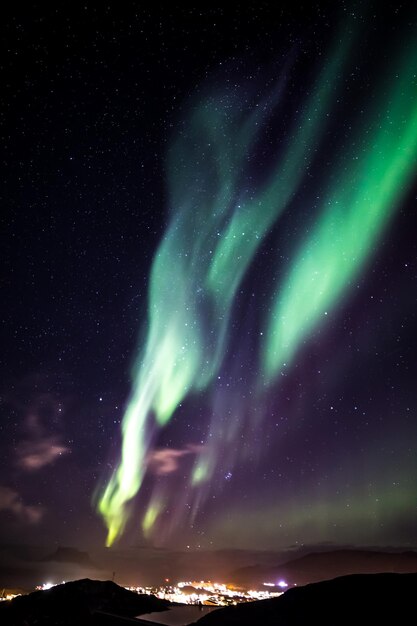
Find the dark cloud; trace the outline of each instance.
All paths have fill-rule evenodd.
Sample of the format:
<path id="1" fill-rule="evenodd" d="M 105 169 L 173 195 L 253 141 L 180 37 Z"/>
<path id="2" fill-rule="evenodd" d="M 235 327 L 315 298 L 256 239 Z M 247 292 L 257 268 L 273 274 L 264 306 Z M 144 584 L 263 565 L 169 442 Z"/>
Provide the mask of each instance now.
<path id="1" fill-rule="evenodd" d="M 61 456 L 68 453 L 70 449 L 60 444 L 56 437 L 51 437 L 31 442 L 29 441 L 23 441 L 17 449 L 17 463 L 20 468 L 29 471 L 36 471 L 53 462 Z"/>
<path id="2" fill-rule="evenodd" d="M 179 468 L 180 459 L 190 455 L 195 455 L 204 447 L 200 445 L 189 444 L 182 448 L 178 449 L 174 448 L 166 448 L 153 450 L 147 457 L 150 471 L 159 476 L 174 473 Z"/>
<path id="3" fill-rule="evenodd" d="M 31 524 L 36 524 L 43 518 L 43 509 L 39 506 L 25 504 L 17 491 L 5 486 L 0 486 L 0 511 L 11 512 L 19 521 Z"/>
<path id="4" fill-rule="evenodd" d="M 36 471 L 53 462 L 61 456 L 70 452 L 70 449 L 64 445 L 58 435 L 47 435 L 38 415 L 34 414 L 30 414 L 26 420 L 26 436 L 18 445 L 16 449 L 18 467 L 27 471 Z"/>

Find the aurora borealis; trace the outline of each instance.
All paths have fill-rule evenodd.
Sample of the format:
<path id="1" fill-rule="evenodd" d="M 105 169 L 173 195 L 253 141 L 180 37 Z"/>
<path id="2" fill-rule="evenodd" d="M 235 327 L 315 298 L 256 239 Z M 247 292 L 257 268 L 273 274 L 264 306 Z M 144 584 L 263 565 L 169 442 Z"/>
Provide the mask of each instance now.
<path id="1" fill-rule="evenodd" d="M 265 374 L 271 378 L 284 363 L 292 360 L 302 341 L 321 320 L 329 308 L 336 306 L 354 277 L 362 268 L 377 245 L 378 238 L 412 184 L 415 171 L 417 151 L 417 95 L 415 90 L 417 54 L 406 53 L 402 63 L 392 70 L 391 78 L 384 76 L 384 90 L 370 110 L 365 112 L 365 121 L 361 121 L 357 134 L 353 133 L 347 155 L 343 156 L 343 165 L 337 166 L 334 183 L 324 195 L 322 212 L 312 232 L 301 245 L 285 282 L 277 291 L 265 343 Z M 346 167 L 346 159 L 352 164 Z"/>
<path id="2" fill-rule="evenodd" d="M 139 355 L 137 369 L 134 373 L 134 388 L 123 422 L 122 460 L 100 501 L 99 509 L 108 523 L 110 545 L 123 529 L 126 516 L 125 505 L 140 489 L 149 449 L 147 424 L 155 419 L 160 426 L 165 424 L 183 399 L 192 392 L 205 390 L 213 381 L 221 366 L 227 347 L 228 326 L 235 295 L 247 269 L 269 229 L 293 196 L 308 161 L 307 155 L 319 137 L 322 118 L 326 111 L 334 76 L 339 67 L 342 53 L 338 50 L 330 61 L 314 89 L 293 141 L 266 185 L 247 200 L 239 199 L 245 174 L 244 159 L 248 157 L 256 139 L 255 130 L 264 123 L 271 106 L 269 102 L 253 102 L 246 110 L 238 104 L 237 93 L 207 97 L 193 112 L 185 124 L 187 129 L 171 149 L 169 168 L 170 203 L 173 208 L 170 226 L 157 251 L 152 268 L 149 301 L 149 330 L 144 354 Z M 209 449 L 197 463 L 191 479 L 192 484 L 210 479 L 214 470 L 213 463 L 205 457 L 214 453 Z M 154 516 L 150 508 L 146 516 L 145 527 Z M 285 91 L 285 85 L 279 85 L 278 95 Z"/>
<path id="3" fill-rule="evenodd" d="M 242 198 L 243 181 L 250 176 L 250 154 L 271 113 L 285 95 L 285 83 L 291 73 L 291 67 L 278 79 L 273 95 L 259 103 L 246 97 L 241 105 L 236 84 L 232 95 L 222 92 L 217 78 L 216 91 L 194 107 L 170 150 L 168 167 L 170 222 L 152 263 L 148 306 L 149 328 L 144 350 L 140 352 L 133 374 L 133 390 L 124 416 L 121 460 L 101 498 L 98 507 L 108 526 L 108 546 L 121 535 L 128 518 L 127 505 L 141 487 L 154 440 L 150 433 L 164 426 L 187 396 L 215 387 L 217 375 L 225 358 L 235 295 L 264 238 L 293 199 L 314 156 L 338 90 L 337 80 L 349 69 L 342 63 L 349 47 L 343 39 L 331 53 L 293 124 L 295 131 L 284 147 L 276 146 L 280 156 L 265 182 Z M 251 384 L 259 388 L 266 383 L 273 384 L 280 369 L 291 365 L 299 349 L 317 325 L 322 325 L 324 316 L 346 298 L 353 277 L 364 269 L 368 257 L 378 245 L 379 236 L 413 181 L 417 159 L 416 51 L 384 78 L 384 90 L 370 107 L 365 102 L 363 118 L 347 139 L 342 162 L 335 147 L 334 165 L 327 175 L 332 182 L 325 192 L 310 233 L 286 265 L 287 275 L 277 288 L 269 317 L 260 327 L 264 341 L 259 359 L 262 365 Z M 218 460 L 218 437 L 203 443 L 187 483 L 197 493 L 189 498 L 200 500 L 199 485 L 214 479 Z M 142 523 L 145 533 L 149 533 L 166 506 L 173 506 L 163 486 L 156 485 Z M 230 467 L 243 461 L 237 456 Z M 228 406 L 227 392 L 221 400 Z M 243 416 L 235 415 L 234 420 L 244 420 Z"/>
<path id="4" fill-rule="evenodd" d="M 1 409 L 3 470 L 0 485 L 0 529 L 7 541 L 105 545 L 114 551 L 133 544 L 188 551 L 232 549 L 279 550 L 302 545 L 417 546 L 416 471 L 416 332 L 417 12 L 410 1 L 394 7 L 367 2 L 272 7 L 270 3 L 234 8 L 146 10 L 128 2 L 125 7 L 65 7 L 40 15 L 20 16 L 14 7 L 4 23 L 4 176 L 2 196 L 7 206 L 3 244 L 5 262 Z"/>

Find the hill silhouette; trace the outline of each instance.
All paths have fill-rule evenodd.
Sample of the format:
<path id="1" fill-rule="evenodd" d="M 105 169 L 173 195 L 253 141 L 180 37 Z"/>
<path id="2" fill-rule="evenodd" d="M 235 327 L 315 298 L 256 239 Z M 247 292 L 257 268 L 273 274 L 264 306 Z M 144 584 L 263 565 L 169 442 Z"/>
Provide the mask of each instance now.
<path id="1" fill-rule="evenodd" d="M 103 623 L 110 623 L 107 618 L 100 619 L 100 612 L 112 614 L 111 623 L 117 623 L 117 616 L 135 616 L 151 612 L 167 610 L 171 604 L 167 601 L 158 599 L 154 596 L 142 595 L 127 590 L 111 581 L 101 581 L 85 579 L 56 586 L 46 591 L 39 591 L 23 596 L 16 597 L 12 601 L 0 603 L 0 624 L 10 626 L 39 626 L 73 626 Z"/>
<path id="2" fill-rule="evenodd" d="M 200 626 L 306 626 L 310 624 L 320 624 L 320 626 L 352 626 L 352 624 L 415 624 L 415 591 L 417 583 L 417 574 L 388 574 L 361 574 L 342 577 L 331 580 L 290 589 L 278 598 L 253 602 L 217 610 L 203 617 L 194 624 Z"/>
<path id="3" fill-rule="evenodd" d="M 94 566 L 88 553 L 71 547 L 59 546 L 54 552 L 43 558 L 44 561 L 54 561 L 64 563 L 72 563 L 77 564 L 82 566 L 93 567 Z"/>
<path id="4" fill-rule="evenodd" d="M 380 573 L 410 573 L 417 572 L 417 553 L 412 551 L 404 552 L 380 552 L 369 550 L 345 550 L 311 553 L 275 566 L 256 565 L 240 568 L 230 574 L 229 579 L 234 583 L 246 586 L 261 586 L 263 582 L 277 582 L 282 579 L 286 580 L 290 585 L 302 585 L 347 575 L 361 573 L 365 574 Z"/>

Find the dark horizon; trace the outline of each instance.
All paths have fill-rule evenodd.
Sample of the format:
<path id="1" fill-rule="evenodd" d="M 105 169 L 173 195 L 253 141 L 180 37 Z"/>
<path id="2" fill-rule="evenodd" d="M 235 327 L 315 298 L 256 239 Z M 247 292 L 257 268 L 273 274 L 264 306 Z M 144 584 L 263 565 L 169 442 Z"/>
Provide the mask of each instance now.
<path id="1" fill-rule="evenodd" d="M 189 580 L 206 580 L 238 585 L 244 588 L 264 588 L 265 579 L 277 582 L 282 579 L 286 580 L 289 586 L 302 585 L 353 573 L 366 573 L 390 571 L 401 572 L 417 571 L 417 552 L 396 548 L 311 546 L 301 549 L 278 552 L 259 552 L 247 550 L 219 550 L 211 552 L 188 553 L 133 547 L 122 550 L 104 548 L 85 552 L 64 545 L 55 549 L 46 547 L 0 546 L 1 559 L 0 576 L 0 585 L 7 588 L 18 587 L 28 591 L 47 582 L 54 584 L 87 578 L 95 580 L 113 580 L 121 586 L 161 586 Z"/>

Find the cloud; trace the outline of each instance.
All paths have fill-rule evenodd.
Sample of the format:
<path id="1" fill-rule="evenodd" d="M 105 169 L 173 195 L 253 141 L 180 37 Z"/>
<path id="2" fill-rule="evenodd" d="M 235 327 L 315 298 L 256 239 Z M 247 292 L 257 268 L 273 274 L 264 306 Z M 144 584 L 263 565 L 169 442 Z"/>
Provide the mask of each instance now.
<path id="1" fill-rule="evenodd" d="M 0 486 L 0 511 L 10 512 L 21 521 L 26 522 L 31 524 L 35 524 L 40 521 L 43 515 L 43 511 L 42 507 L 33 505 L 28 505 L 23 502 L 18 492 L 8 487 Z"/>
<path id="2" fill-rule="evenodd" d="M 32 413 L 27 416 L 26 421 L 26 437 L 17 446 L 16 450 L 18 467 L 27 471 L 36 471 L 50 464 L 63 455 L 69 453 L 70 449 L 61 442 L 59 437 L 55 435 L 47 435 L 38 415 Z"/>
<path id="3" fill-rule="evenodd" d="M 147 460 L 148 469 L 157 476 L 161 476 L 170 474 L 174 472 L 178 469 L 180 459 L 191 454 L 197 454 L 204 447 L 200 445 L 189 444 L 182 449 L 168 448 L 158 449 L 154 450 L 148 455 Z"/>
<path id="4" fill-rule="evenodd" d="M 36 471 L 49 464 L 64 454 L 68 453 L 69 449 L 61 444 L 56 437 L 48 437 L 32 441 L 25 440 L 17 447 L 17 463 L 19 467 L 28 471 Z"/>

